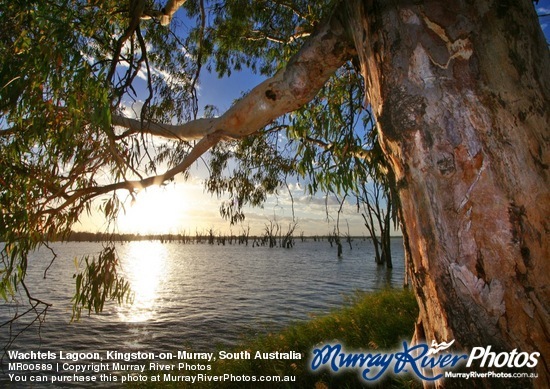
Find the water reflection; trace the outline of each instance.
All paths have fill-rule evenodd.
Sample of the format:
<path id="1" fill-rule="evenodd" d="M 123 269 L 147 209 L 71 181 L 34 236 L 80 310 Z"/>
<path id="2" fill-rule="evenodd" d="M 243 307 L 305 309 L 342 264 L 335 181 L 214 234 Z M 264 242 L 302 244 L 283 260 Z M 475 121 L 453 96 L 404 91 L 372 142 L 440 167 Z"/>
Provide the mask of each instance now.
<path id="1" fill-rule="evenodd" d="M 375 270 L 374 287 L 375 290 L 384 289 L 394 284 L 393 270 L 392 268 L 388 268 L 384 265 L 377 265 Z"/>
<path id="2" fill-rule="evenodd" d="M 167 249 L 162 243 L 154 241 L 136 241 L 128 244 L 125 248 L 125 253 L 120 252 L 121 257 L 124 258 L 123 265 L 125 276 L 129 282 L 134 295 L 133 303 L 119 307 L 118 314 L 125 322 L 143 322 L 153 319 L 156 315 L 156 310 L 159 305 L 158 301 L 163 281 L 166 277 L 167 271 Z"/>

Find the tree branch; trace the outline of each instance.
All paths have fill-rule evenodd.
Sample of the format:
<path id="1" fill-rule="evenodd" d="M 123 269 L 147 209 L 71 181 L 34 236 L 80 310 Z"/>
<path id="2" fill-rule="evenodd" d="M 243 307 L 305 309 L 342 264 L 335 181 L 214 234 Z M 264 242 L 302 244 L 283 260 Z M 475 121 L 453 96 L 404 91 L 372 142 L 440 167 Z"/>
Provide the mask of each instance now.
<path id="1" fill-rule="evenodd" d="M 292 35 L 287 38 L 279 37 L 272 35 L 267 34 L 263 34 L 263 32 L 258 30 L 253 30 L 255 31 L 251 31 L 251 34 L 255 34 L 256 36 L 249 35 L 242 38 L 250 41 L 254 41 L 267 40 L 276 43 L 283 44 L 287 44 L 291 41 L 295 41 L 301 39 L 309 37 L 312 34 L 308 32 L 303 32 L 297 33 Z"/>
<path id="2" fill-rule="evenodd" d="M 58 207 L 42 211 L 46 214 L 57 213 L 79 200 L 87 201 L 97 196 L 118 190 L 127 190 L 131 192 L 155 185 L 160 185 L 172 178 L 176 175 L 183 172 L 193 164 L 199 157 L 216 144 L 223 138 L 223 133 L 216 133 L 204 137 L 195 145 L 187 156 L 176 166 L 159 175 L 149 177 L 139 180 L 133 180 L 123 181 L 99 187 L 89 187 L 76 190 Z"/>
<path id="3" fill-rule="evenodd" d="M 165 26 L 169 24 L 170 24 L 172 18 L 175 13 L 186 1 L 187 0 L 168 0 L 168 1 L 162 11 L 163 15 L 161 19 L 160 18 L 161 25 Z"/>
<path id="4" fill-rule="evenodd" d="M 116 69 L 122 50 L 124 44 L 133 34 L 139 27 L 140 20 L 142 15 L 145 8 L 145 0 L 134 0 L 130 2 L 129 18 L 129 22 L 128 26 L 121 37 L 118 39 L 112 61 L 110 70 L 107 76 L 108 81 L 113 79 Z M 131 63 L 130 66 L 129 72 L 131 69 Z"/>
<path id="5" fill-rule="evenodd" d="M 284 8 L 286 8 L 290 10 L 299 18 L 305 21 L 307 21 L 307 19 L 306 15 L 302 14 L 296 7 L 292 5 L 282 1 L 274 0 L 273 2 Z"/>
<path id="6" fill-rule="evenodd" d="M 171 125 L 152 123 L 142 123 L 137 120 L 113 115 L 113 124 L 127 128 L 131 131 L 122 134 L 125 136 L 135 132 L 143 132 L 172 139 L 188 140 L 222 131 L 227 137 L 240 138 L 255 133 L 283 114 L 294 111 L 312 99 L 335 71 L 354 55 L 355 49 L 339 20 L 336 12 L 327 22 L 321 24 L 305 43 L 301 49 L 289 62 L 286 67 L 254 88 L 251 92 L 237 102 L 221 116 L 216 118 L 194 120 L 182 125 Z"/>
<path id="7" fill-rule="evenodd" d="M 346 153 L 360 159 L 362 159 L 368 162 L 372 156 L 372 152 L 371 152 L 360 147 L 355 147 L 351 146 L 346 149 Z M 327 143 L 319 139 L 314 138 L 307 136 L 303 138 L 303 140 L 314 144 L 328 151 L 333 151 L 334 143 Z"/>
<path id="8" fill-rule="evenodd" d="M 135 133 L 144 133 L 169 139 L 180 140 L 191 140 L 198 139 L 214 132 L 214 124 L 216 119 L 197 119 L 181 125 L 177 125 L 163 124 L 151 122 L 143 122 L 140 120 L 130 118 L 120 115 L 112 114 L 112 124 L 116 126 L 127 128 L 129 130 L 118 136 L 119 139 Z"/>

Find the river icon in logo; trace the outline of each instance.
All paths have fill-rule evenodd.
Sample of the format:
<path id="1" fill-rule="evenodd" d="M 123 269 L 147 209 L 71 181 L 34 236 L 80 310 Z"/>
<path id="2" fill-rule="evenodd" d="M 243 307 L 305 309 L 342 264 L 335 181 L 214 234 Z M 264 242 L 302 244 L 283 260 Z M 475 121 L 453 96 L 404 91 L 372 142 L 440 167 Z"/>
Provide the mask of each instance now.
<path id="1" fill-rule="evenodd" d="M 450 342 L 442 342 L 438 344 L 435 340 L 432 340 L 431 348 L 428 350 L 427 355 L 433 355 L 438 353 L 441 351 L 448 349 L 455 341 L 454 339 Z"/>

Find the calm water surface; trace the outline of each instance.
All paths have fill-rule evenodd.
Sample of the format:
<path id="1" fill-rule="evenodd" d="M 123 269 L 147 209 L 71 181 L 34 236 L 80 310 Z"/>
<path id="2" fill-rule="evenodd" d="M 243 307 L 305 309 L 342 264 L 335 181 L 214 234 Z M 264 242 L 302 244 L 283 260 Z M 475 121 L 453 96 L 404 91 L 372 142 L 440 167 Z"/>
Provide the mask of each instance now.
<path id="1" fill-rule="evenodd" d="M 53 256 L 47 249 L 32 254 L 27 282 L 32 295 L 54 304 L 40 330 L 34 326 L 17 339 L 13 348 L 38 350 L 73 351 L 135 350 L 160 352 L 178 350 L 188 347 L 201 352 L 212 351 L 217 347 L 234 345 L 245 336 L 278 329 L 293 321 L 306 320 L 313 314 L 322 314 L 342 305 L 343 296 L 352 294 L 356 290 L 377 290 L 389 285 L 400 287 L 403 283 L 403 251 L 400 239 L 393 239 L 394 270 L 390 271 L 375 266 L 371 241 L 355 240 L 352 249 L 345 245 L 343 259 L 336 258 L 336 250 L 327 242 L 298 241 L 293 249 L 224 245 L 162 243 L 155 241 L 133 242 L 120 245 L 116 250 L 122 259 L 123 269 L 135 292 L 134 304 L 122 306 L 109 303 L 101 315 L 84 316 L 79 322 L 70 324 L 71 312 L 71 299 L 74 289 L 75 258 L 87 254 L 97 254 L 101 249 L 101 243 L 69 243 L 52 245 L 58 257 L 43 279 L 43 272 Z M 4 305 L 0 307 L 0 318 L 3 322 L 23 307 Z M 5 342 L 8 334 L 6 326 L 0 329 L 0 341 Z"/>

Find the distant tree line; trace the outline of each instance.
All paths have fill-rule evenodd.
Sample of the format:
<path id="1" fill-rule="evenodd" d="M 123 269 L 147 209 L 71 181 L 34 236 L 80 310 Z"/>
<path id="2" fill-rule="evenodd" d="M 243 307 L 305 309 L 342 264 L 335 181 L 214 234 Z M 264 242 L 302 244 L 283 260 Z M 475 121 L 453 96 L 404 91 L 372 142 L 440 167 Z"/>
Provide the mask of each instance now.
<path id="1" fill-rule="evenodd" d="M 145 241 L 159 241 L 163 243 L 201 244 L 220 245 L 252 245 L 252 247 L 261 246 L 273 247 L 292 248 L 298 238 L 301 242 L 308 241 L 318 242 L 327 241 L 332 247 L 334 242 L 339 242 L 339 238 L 337 233 L 333 232 L 326 235 L 305 235 L 302 230 L 297 237 L 295 234 L 297 226 L 296 222 L 290 222 L 286 230 L 284 230 L 280 223 L 274 220 L 271 220 L 266 223 L 262 235 L 250 235 L 250 228 L 243 228 L 239 234 L 235 234 L 231 232 L 228 234 L 216 233 L 213 228 L 201 231 L 196 230 L 195 234 L 179 233 L 157 234 L 116 233 L 78 231 L 71 231 L 67 238 L 62 241 L 83 242 L 122 242 Z M 347 233 L 344 238 L 350 245 L 354 238 Z M 373 240 L 369 237 L 362 236 L 355 239 L 368 240 Z"/>

